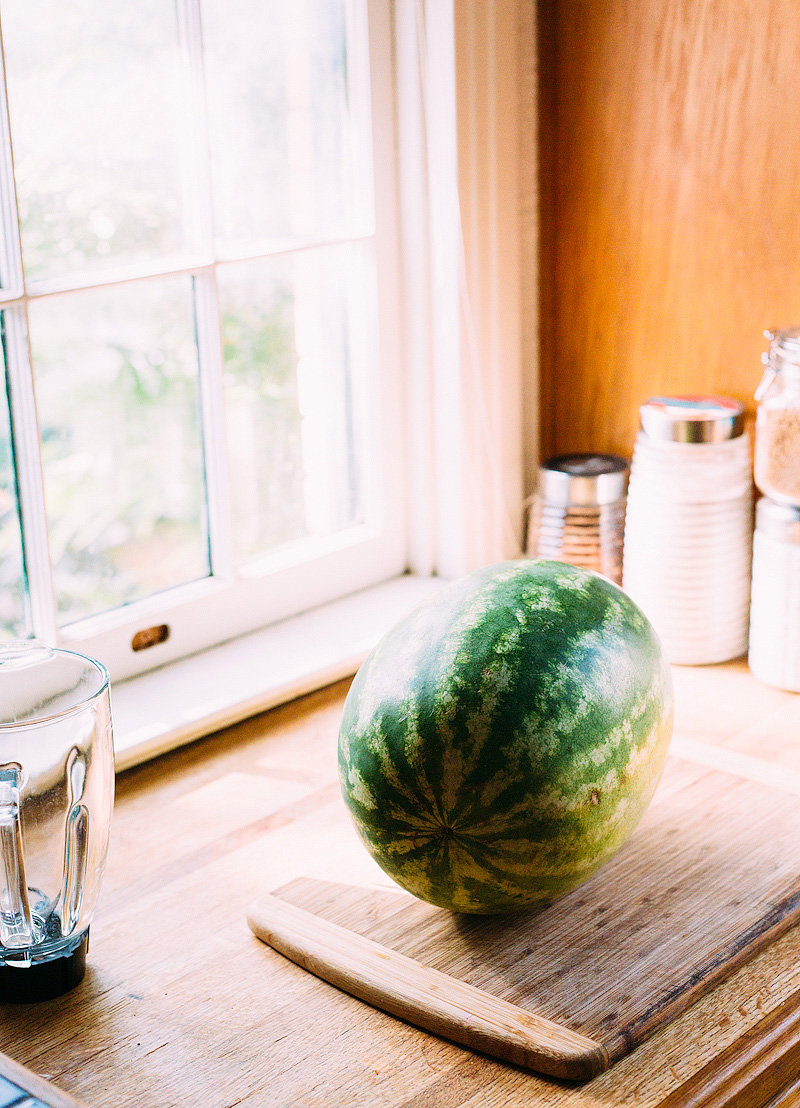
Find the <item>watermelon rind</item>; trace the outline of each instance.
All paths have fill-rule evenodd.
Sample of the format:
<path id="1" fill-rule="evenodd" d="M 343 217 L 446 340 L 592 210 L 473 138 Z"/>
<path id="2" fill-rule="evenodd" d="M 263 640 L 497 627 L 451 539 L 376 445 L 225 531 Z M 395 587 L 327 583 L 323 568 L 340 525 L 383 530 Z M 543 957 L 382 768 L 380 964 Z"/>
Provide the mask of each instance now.
<path id="1" fill-rule="evenodd" d="M 519 560 L 483 568 L 450 584 L 415 609 L 380 641 L 356 674 L 345 704 L 338 743 L 341 790 L 360 837 L 380 866 L 405 889 L 424 900 L 460 913 L 504 913 L 547 901 L 577 886 L 604 864 L 629 837 L 650 802 L 662 772 L 672 731 L 672 686 L 670 670 L 655 632 L 642 612 L 623 591 L 603 576 L 559 562 Z"/>

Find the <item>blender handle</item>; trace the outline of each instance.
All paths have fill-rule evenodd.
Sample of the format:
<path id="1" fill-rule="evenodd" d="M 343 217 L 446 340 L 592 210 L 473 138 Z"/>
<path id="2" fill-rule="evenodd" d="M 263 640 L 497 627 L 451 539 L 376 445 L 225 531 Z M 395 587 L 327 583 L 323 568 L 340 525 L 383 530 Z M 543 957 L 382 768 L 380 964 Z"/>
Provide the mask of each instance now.
<path id="1" fill-rule="evenodd" d="M 18 763 L 6 763 L 0 767 L 0 945 L 11 948 L 26 947 L 35 941 L 34 929 L 27 889 L 21 834 L 19 792 L 22 768 Z"/>
<path id="2" fill-rule="evenodd" d="M 61 903 L 62 934 L 68 935 L 73 932 L 79 920 L 83 897 L 88 856 L 88 843 L 89 811 L 84 804 L 79 803 L 74 805 L 68 817 L 65 848 L 64 874 Z"/>
<path id="3" fill-rule="evenodd" d="M 62 924 L 62 934 L 69 935 L 74 931 L 80 918 L 88 858 L 89 820 L 89 810 L 82 800 L 84 794 L 86 777 L 86 758 L 77 747 L 73 747 L 68 755 L 66 764 L 70 803 L 70 809 L 66 825 L 65 848 L 60 913 Z"/>

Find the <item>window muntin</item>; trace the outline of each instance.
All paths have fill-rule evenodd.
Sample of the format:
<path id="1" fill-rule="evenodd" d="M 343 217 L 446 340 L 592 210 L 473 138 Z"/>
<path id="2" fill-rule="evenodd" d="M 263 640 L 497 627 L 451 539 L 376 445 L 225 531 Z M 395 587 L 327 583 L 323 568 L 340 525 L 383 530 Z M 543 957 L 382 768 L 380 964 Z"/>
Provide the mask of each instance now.
<path id="1" fill-rule="evenodd" d="M 28 609 L 24 571 L 16 476 L 10 423 L 4 352 L 0 345 L 0 465 L 0 637 L 15 637 L 24 638 L 30 636 L 30 618 Z"/>
<path id="2" fill-rule="evenodd" d="M 359 49 L 354 41 L 359 5 L 335 0 L 202 0 L 212 188 L 217 249 L 224 258 L 254 252 L 252 244 L 349 236 L 356 225 L 370 229 L 369 148 L 360 97 L 359 68 L 347 66 Z"/>
<path id="3" fill-rule="evenodd" d="M 366 278 L 372 253 L 368 247 L 349 244 L 291 253 L 247 264 L 220 266 L 218 276 L 224 362 L 225 403 L 235 551 L 240 562 L 287 542 L 328 535 L 364 521 L 362 479 L 364 446 L 358 435 L 358 415 L 370 358 L 369 336 L 364 334 L 364 321 L 374 314 Z"/>
<path id="4" fill-rule="evenodd" d="M 65 625 L 210 573 L 200 417 L 198 366 L 192 280 L 183 276 L 135 282 L 33 300 L 29 306 L 29 329 L 39 421 L 50 546 L 59 623 Z"/>
<path id="5" fill-rule="evenodd" d="M 194 185 L 190 179 L 176 10 L 172 4 L 154 0 L 110 4 L 102 0 L 3 0 L 1 12 L 23 259 L 28 282 L 99 269 L 105 270 L 185 252 L 196 244 L 190 200 Z"/>
<path id="6" fill-rule="evenodd" d="M 182 243 L 200 248 L 187 256 L 169 242 L 122 270 L 105 253 L 76 256 L 30 274 L 23 290 L 21 257 L 15 248 L 13 175 L 0 172 L 7 250 L 6 315 L 14 318 L 10 373 L 16 396 L 14 441 L 22 448 L 22 517 L 33 632 L 97 655 L 119 678 L 403 572 L 406 563 L 398 419 L 399 273 L 395 247 L 389 10 L 382 0 L 281 0 L 269 6 L 235 4 L 242 36 L 256 38 L 281 7 L 294 30 L 285 38 L 284 77 L 306 91 L 282 120 L 296 138 L 298 115 L 320 115 L 293 152 L 288 192 L 303 203 L 291 210 L 289 226 L 255 220 L 250 239 L 224 221 L 224 202 L 211 195 L 213 148 L 209 156 L 207 107 L 213 116 L 215 95 L 208 32 L 204 53 L 201 14 L 211 22 L 209 0 L 177 0 L 182 130 L 176 149 L 181 169 Z M 139 344 L 119 340 L 126 314 L 120 306 L 139 289 L 170 281 L 194 289 L 194 379 L 202 426 L 192 444 L 202 443 L 201 539 L 170 579 L 174 560 L 132 572 L 109 540 L 100 542 L 99 594 L 92 599 L 75 580 L 74 557 L 88 550 L 75 542 L 62 559 L 51 462 L 72 431 L 57 424 L 66 406 L 58 390 L 84 388 L 99 350 L 133 349 L 138 357 L 160 347 L 148 323 Z M 256 391 L 283 376 L 283 393 L 270 416 L 278 425 L 279 481 L 263 475 L 266 406 L 255 400 L 251 420 L 256 451 L 247 459 L 230 414 L 236 396 L 237 345 L 259 348 L 281 284 L 283 347 L 276 366 L 258 366 Z M 169 621 L 170 633 L 150 659 L 130 649 L 135 633 L 155 621 Z M 370 79 L 377 84 L 380 119 L 373 134 L 380 152 L 379 192 L 374 197 Z M 65 356 L 58 343 L 79 333 L 92 350 L 85 359 Z M 241 463 L 258 473 L 255 498 L 238 485 L 236 467 Z M 131 447 L 123 429 L 106 440 L 114 442 L 123 469 Z M 100 491 L 94 512 L 116 520 L 117 510 Z M 336 31 L 325 58 L 318 39 L 321 25 Z M 218 257 L 213 254 L 215 202 L 222 219 Z M 277 513 L 276 525 L 251 520 L 265 506 Z M 243 304 L 252 317 L 245 328 L 229 318 Z M 258 181 L 248 200 L 242 180 L 243 203 L 258 213 Z M 55 589 L 48 554 L 48 529 L 56 557 Z M 43 441 L 38 456 L 34 386 Z M 138 544 L 157 521 L 145 517 Z M 62 310 L 63 334 L 49 324 Z M 84 323 L 70 321 L 70 304 Z M 384 218 L 375 225 L 375 200 Z"/>

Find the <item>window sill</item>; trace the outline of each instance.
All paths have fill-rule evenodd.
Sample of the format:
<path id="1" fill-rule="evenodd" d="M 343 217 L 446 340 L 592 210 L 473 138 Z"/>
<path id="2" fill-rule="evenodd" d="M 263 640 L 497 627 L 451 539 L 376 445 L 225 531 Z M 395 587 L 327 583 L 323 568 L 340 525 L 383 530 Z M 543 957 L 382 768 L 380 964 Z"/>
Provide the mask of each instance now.
<path id="1" fill-rule="evenodd" d="M 444 582 L 441 578 L 402 576 L 112 686 L 116 770 L 123 770 L 199 737 L 353 674 L 380 637 L 416 604 L 439 589 Z"/>

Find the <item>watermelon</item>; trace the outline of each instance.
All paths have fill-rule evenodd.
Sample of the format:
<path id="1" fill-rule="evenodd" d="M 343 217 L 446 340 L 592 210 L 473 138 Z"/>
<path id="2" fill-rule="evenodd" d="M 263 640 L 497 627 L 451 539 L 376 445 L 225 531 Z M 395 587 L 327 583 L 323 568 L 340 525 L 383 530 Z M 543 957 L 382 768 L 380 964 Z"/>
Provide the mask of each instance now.
<path id="1" fill-rule="evenodd" d="M 376 861 L 401 886 L 425 901 L 457 912 L 504 913 L 549 900 L 578 885 L 610 858 L 630 835 L 651 800 L 663 768 L 672 729 L 672 677 L 656 635 L 645 616 L 622 590 L 600 575 L 559 562 L 519 560 L 486 567 L 448 585 L 402 620 L 384 637 L 359 669 L 346 700 L 338 742 L 341 790 L 358 832 Z"/>

